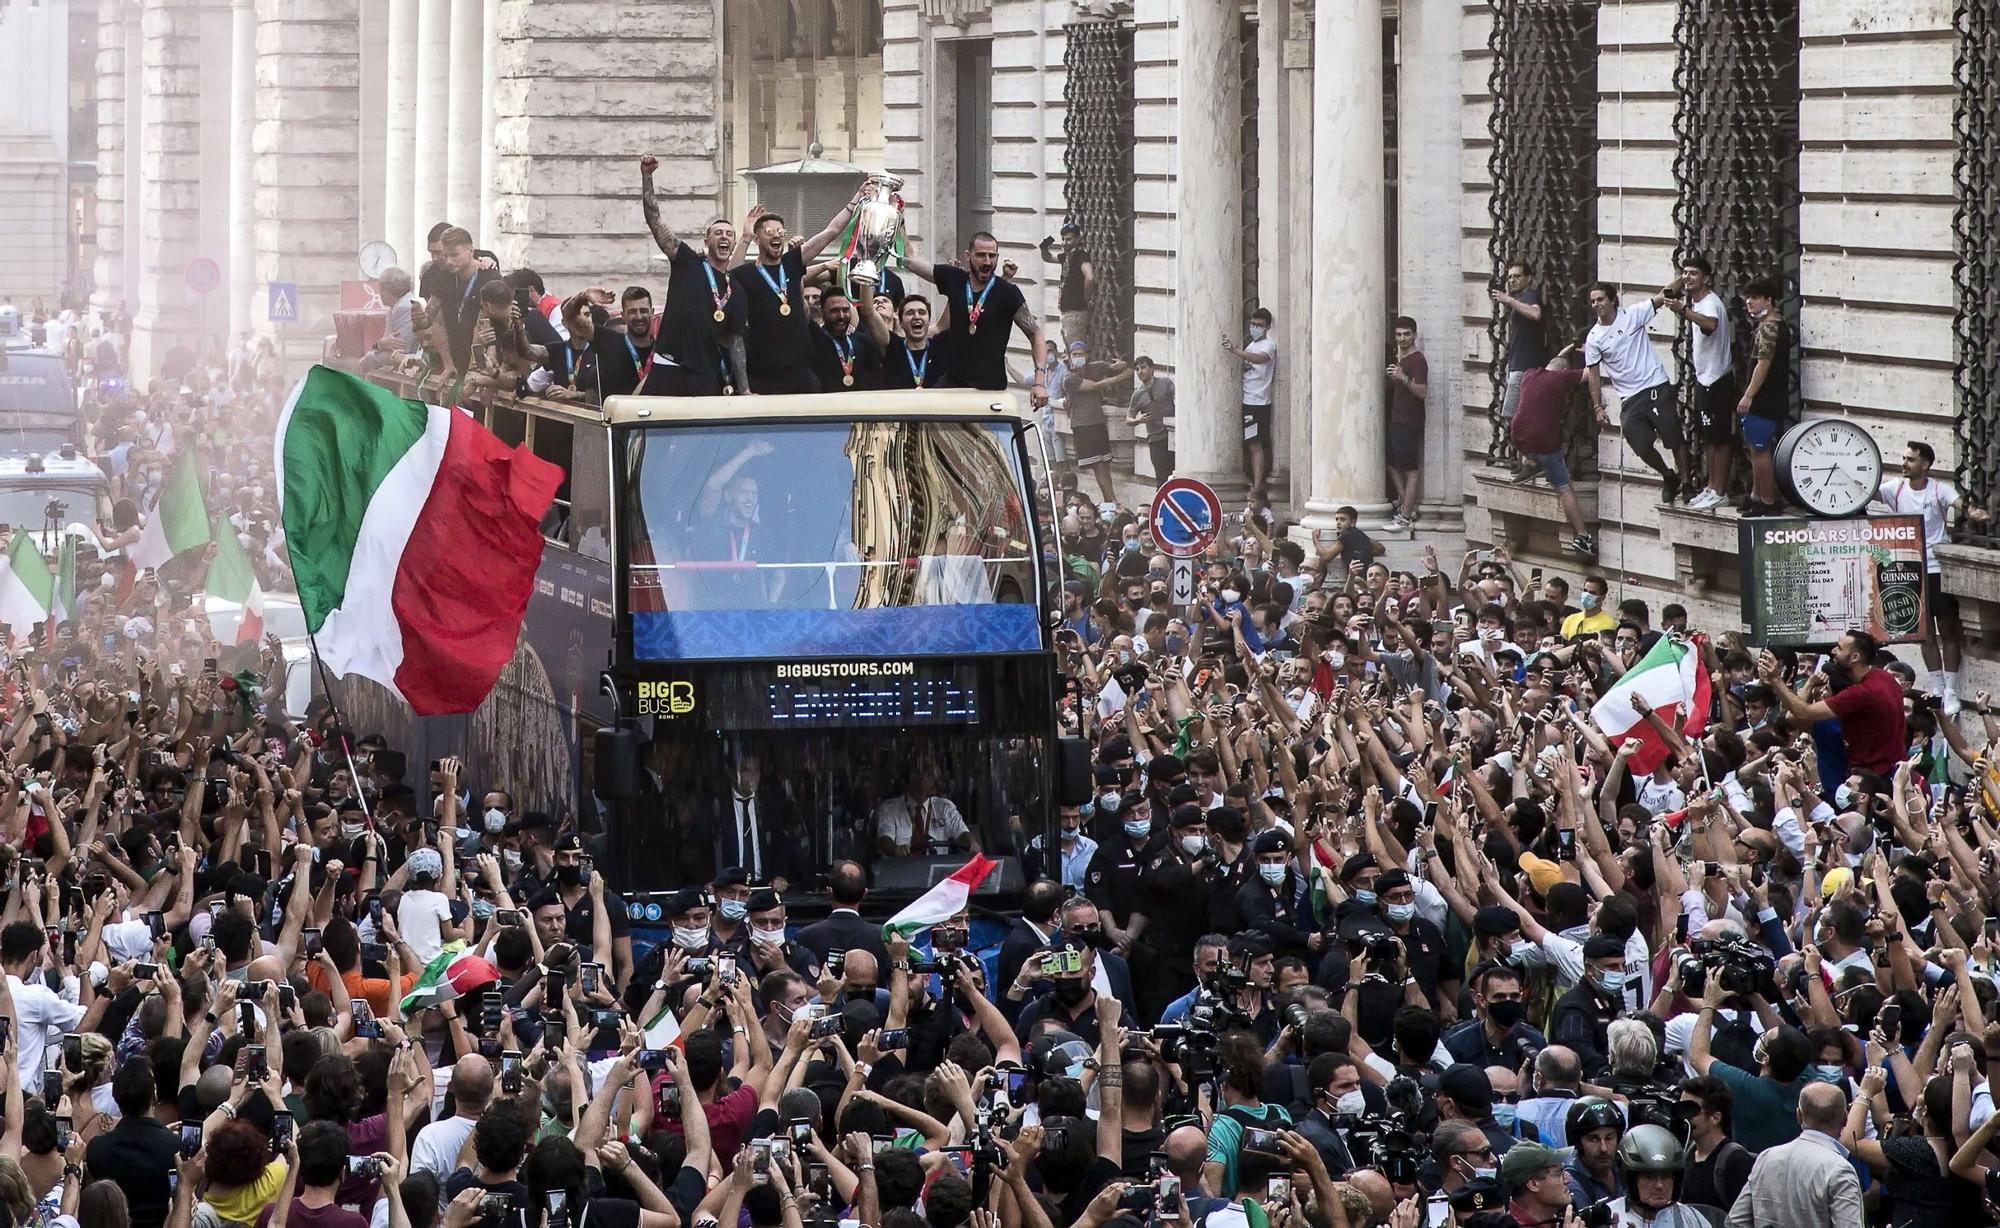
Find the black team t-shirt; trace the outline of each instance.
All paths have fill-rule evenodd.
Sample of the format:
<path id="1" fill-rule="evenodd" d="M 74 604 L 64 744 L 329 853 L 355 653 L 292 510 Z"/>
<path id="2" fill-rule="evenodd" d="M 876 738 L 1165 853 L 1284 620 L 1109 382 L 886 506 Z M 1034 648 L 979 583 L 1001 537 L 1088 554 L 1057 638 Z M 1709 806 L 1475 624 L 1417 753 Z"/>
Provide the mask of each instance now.
<path id="1" fill-rule="evenodd" d="M 684 369 L 688 389 L 692 395 L 720 395 L 727 380 L 726 337 L 734 322 L 730 311 L 737 306 L 738 289 L 728 270 L 717 272 L 702 252 L 682 241 L 672 256 L 667 298 L 660 329 L 660 343 Z M 719 311 L 725 318 L 719 321 L 715 318 Z"/>
<path id="2" fill-rule="evenodd" d="M 872 337 L 859 329 L 839 339 L 828 328 L 820 327 L 812 331 L 813 366 L 821 392 L 838 392 L 876 390 L 882 387 L 882 353 Z"/>
<path id="3" fill-rule="evenodd" d="M 1016 285 L 997 275 L 988 282 L 981 302 L 981 291 L 972 290 L 968 271 L 955 266 L 937 265 L 934 272 L 935 283 L 950 305 L 949 345 L 945 356 L 949 363 L 949 385 L 1001 392 L 1007 388 L 1005 357 L 1015 315 L 1025 304 L 1025 297 Z M 971 316 L 975 306 L 979 312 L 976 324 Z"/>
<path id="4" fill-rule="evenodd" d="M 893 335 L 882 361 L 880 388 L 892 390 L 946 387 L 949 364 L 945 356 L 947 335 L 931 337 L 923 349 L 911 351 L 903 337 Z"/>
<path id="5" fill-rule="evenodd" d="M 659 346 L 660 321 L 656 315 L 653 335 L 644 343 L 638 342 L 625 333 L 599 327 L 593 335 L 591 346 L 606 398 L 637 393 L 648 395 L 670 395 L 674 390 L 675 368 L 670 361 L 670 352 Z M 645 387 L 640 387 L 643 375 Z"/>
<path id="6" fill-rule="evenodd" d="M 1089 305 L 1089 293 L 1085 286 L 1083 267 L 1090 259 L 1089 251 L 1079 245 L 1064 252 L 1059 290 L 1058 305 L 1060 311 L 1067 312 L 1088 310 Z M 1066 342 L 1076 338 L 1065 338 Z"/>
<path id="7" fill-rule="evenodd" d="M 752 375 L 773 375 L 812 367 L 811 326 L 801 292 L 807 268 L 799 247 L 788 248 L 776 268 L 768 268 L 753 260 L 737 266 L 731 273 L 737 295 L 742 296 L 746 322 L 747 368 Z M 782 287 L 789 314 L 781 312 L 777 287 Z M 709 305 L 704 283 L 701 302 Z"/>

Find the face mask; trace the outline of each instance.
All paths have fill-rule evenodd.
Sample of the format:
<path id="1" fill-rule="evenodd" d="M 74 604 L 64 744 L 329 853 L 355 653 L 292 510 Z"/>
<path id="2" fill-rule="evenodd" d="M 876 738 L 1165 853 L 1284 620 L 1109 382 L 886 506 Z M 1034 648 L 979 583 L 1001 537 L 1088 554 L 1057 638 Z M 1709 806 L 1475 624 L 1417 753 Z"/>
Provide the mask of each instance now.
<path id="1" fill-rule="evenodd" d="M 1181 848 L 1190 855 L 1200 854 L 1206 843 L 1205 837 L 1197 835 L 1181 836 L 1180 843 Z"/>
<path id="2" fill-rule="evenodd" d="M 462 846 L 472 840 L 473 836 L 471 829 L 462 827 L 455 827 L 453 833 L 456 841 Z"/>
<path id="3" fill-rule="evenodd" d="M 1259 875 L 1263 882 L 1269 885 L 1278 886 L 1284 882 L 1288 869 L 1285 865 L 1260 864 L 1258 868 Z"/>
<path id="4" fill-rule="evenodd" d="M 1497 1178 L 1497 1167 L 1481 1167 L 1466 1165 L 1465 1170 L 1472 1179 L 1480 1179 L 1493 1180 Z"/>
<path id="5" fill-rule="evenodd" d="M 1065 844 L 1074 843 L 1079 834 L 1079 828 L 1073 827 L 1065 826 L 1061 828 L 1061 839 Z"/>
<path id="6" fill-rule="evenodd" d="M 747 902 L 735 900 L 721 900 L 719 904 L 719 910 L 722 917 L 726 920 L 733 922 L 742 921 L 747 915 Z"/>
<path id="7" fill-rule="evenodd" d="M 343 838 L 351 841 L 363 835 L 367 830 L 365 822 L 354 823 L 342 822 L 340 828 Z"/>
<path id="8" fill-rule="evenodd" d="M 1358 1089 L 1341 1094 L 1335 1101 L 1335 1111 L 1344 1114 L 1357 1115 L 1365 1111 L 1366 1103 L 1364 1094 Z"/>
<path id="9" fill-rule="evenodd" d="M 1115 813 L 1119 810 L 1122 800 L 1122 794 L 1115 792 L 1107 792 L 1100 795 L 1097 802 L 1097 807 L 1106 813 Z"/>
<path id="10" fill-rule="evenodd" d="M 1492 1112 L 1497 1124 L 1504 1128 L 1511 1130 L 1516 1123 L 1518 1106 L 1511 1103 L 1497 1103 L 1492 1106 Z"/>
<path id="11" fill-rule="evenodd" d="M 576 886 L 582 884 L 582 867 L 578 865 L 559 865 L 554 868 L 554 879 L 563 886 Z"/>
<path id="12" fill-rule="evenodd" d="M 1600 971 L 1593 976 L 1593 980 L 1601 992 L 1609 996 L 1621 996 L 1627 979 L 1624 971 Z"/>
<path id="13" fill-rule="evenodd" d="M 1842 783 L 1835 789 L 1834 800 L 1836 810 L 1845 812 L 1851 809 L 1852 793 L 1847 784 Z"/>
<path id="14" fill-rule="evenodd" d="M 1508 956 L 1509 962 L 1519 967 L 1536 967 L 1545 962 L 1546 957 L 1540 946 L 1533 942 L 1524 940 L 1511 945 Z"/>
<path id="15" fill-rule="evenodd" d="M 1347 660 L 1345 653 L 1337 652 L 1330 652 L 1327 657 L 1327 662 L 1332 669 L 1338 670 L 1344 668 Z"/>
<path id="16" fill-rule="evenodd" d="M 1837 1064 L 1816 1064 L 1813 1068 L 1814 1073 L 1820 1081 L 1832 1083 L 1843 1083 L 1846 1078 L 1846 1071 L 1844 1066 Z"/>
<path id="17" fill-rule="evenodd" d="M 1060 1004 L 1072 1006 L 1082 1001 L 1091 989 L 1087 983 L 1079 980 L 1057 980 L 1054 986 L 1053 995 Z"/>
<path id="18" fill-rule="evenodd" d="M 507 817 L 505 812 L 497 808 L 489 808 L 484 811 L 483 820 L 485 830 L 492 834 L 498 834 L 502 832 L 507 822 Z"/>
<path id="19" fill-rule="evenodd" d="M 1150 835 L 1151 825 L 1150 820 L 1134 820 L 1123 823 L 1123 829 L 1128 836 L 1138 840 Z"/>
<path id="20" fill-rule="evenodd" d="M 503 865 L 509 870 L 519 869 L 523 860 L 521 852 L 516 849 L 503 849 L 501 854 Z"/>
<path id="21" fill-rule="evenodd" d="M 1121 649 L 1119 653 L 1121 664 L 1131 664 L 1133 660 L 1133 653 L 1129 650 Z"/>
<path id="22" fill-rule="evenodd" d="M 675 925 L 672 932 L 674 944 L 684 950 L 692 952 L 707 949 L 710 938 L 709 931 L 705 928 L 687 928 Z"/>
<path id="23" fill-rule="evenodd" d="M 1130 554 L 1135 554 L 1140 552 L 1142 548 L 1142 543 L 1136 539 L 1126 539 L 1123 543 L 1123 552 Z"/>
<path id="24" fill-rule="evenodd" d="M 751 930 L 752 941 L 777 946 L 782 945 L 785 940 L 785 930 L 782 926 L 771 929 L 758 928 L 753 926 Z"/>
<path id="25" fill-rule="evenodd" d="M 1492 1022 L 1503 1028 L 1511 1028 L 1522 1021 L 1525 1015 L 1525 1003 L 1518 1000 L 1502 1000 L 1488 1003 L 1486 1007 L 1487 1015 Z"/>
<path id="26" fill-rule="evenodd" d="M 491 900 L 475 899 L 471 905 L 471 914 L 474 918 L 483 920 L 491 917 L 495 911 L 495 905 Z"/>
<path id="27" fill-rule="evenodd" d="M 1378 893 L 1371 889 L 1359 889 L 1354 893 L 1356 901 L 1366 907 L 1373 907 L 1377 903 Z"/>
<path id="28" fill-rule="evenodd" d="M 1239 590 L 1231 589 L 1223 589 L 1220 595 L 1225 604 L 1234 604 L 1241 600 L 1241 594 Z"/>
<path id="29" fill-rule="evenodd" d="M 1170 655 L 1178 655 L 1184 650 L 1185 642 L 1182 637 L 1170 635 L 1164 638 L 1164 651 Z"/>
<path id="30" fill-rule="evenodd" d="M 1493 627 L 1484 627 L 1479 630 L 1478 635 L 1482 641 L 1499 643 L 1502 637 L 1502 629 Z"/>
<path id="31" fill-rule="evenodd" d="M 1416 905 L 1412 903 L 1386 905 L 1385 910 L 1386 917 L 1389 921 L 1396 924 L 1405 924 L 1414 918 L 1416 911 Z"/>
<path id="32" fill-rule="evenodd" d="M 1260 340 L 1264 338 L 1266 334 L 1266 330 L 1265 326 L 1253 323 L 1248 326 L 1248 334 L 1252 340 Z"/>
<path id="33" fill-rule="evenodd" d="M 1586 591 L 1579 598 L 1580 607 L 1585 611 L 1590 611 L 1597 608 L 1599 600 L 1596 594 Z"/>

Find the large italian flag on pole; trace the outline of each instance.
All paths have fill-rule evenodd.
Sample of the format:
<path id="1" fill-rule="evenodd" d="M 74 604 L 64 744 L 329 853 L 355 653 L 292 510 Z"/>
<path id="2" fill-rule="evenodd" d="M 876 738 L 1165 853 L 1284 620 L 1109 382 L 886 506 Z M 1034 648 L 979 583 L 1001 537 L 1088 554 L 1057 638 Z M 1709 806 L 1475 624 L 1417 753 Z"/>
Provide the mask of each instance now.
<path id="1" fill-rule="evenodd" d="M 33 537 L 26 532 L 17 530 L 8 547 L 5 573 L 0 575 L 0 622 L 5 622 L 16 638 L 24 636 L 37 624 L 46 621 L 55 602 L 55 579 Z"/>
<path id="2" fill-rule="evenodd" d="M 184 551 L 207 544 L 211 541 L 210 524 L 193 450 L 181 451 L 161 490 L 159 500 L 144 527 L 141 538 L 132 547 L 131 558 L 135 567 L 157 569 Z"/>
<path id="3" fill-rule="evenodd" d="M 544 542 L 538 526 L 562 481 L 562 470 L 520 447 L 510 447 L 466 414 L 403 399 L 388 390 L 323 366 L 314 366 L 294 390 L 278 425 L 275 463 L 282 525 L 305 618 L 320 660 L 338 677 L 357 673 L 396 690 L 419 715 L 472 712 L 486 696 L 515 649 Z"/>
<path id="4" fill-rule="evenodd" d="M 233 527 L 225 518 L 215 525 L 216 552 L 210 562 L 205 582 L 207 605 L 218 638 L 237 645 L 259 641 L 264 629 L 264 599 L 260 584 Z M 235 619 L 234 637 L 229 637 L 225 622 Z M 234 611 L 224 611 L 215 601 L 233 603 Z"/>
<path id="5" fill-rule="evenodd" d="M 1644 657 L 1622 676 L 1592 709 L 1591 715 L 1602 732 L 1612 741 L 1635 740 L 1640 744 L 1630 758 L 1629 769 L 1635 775 L 1652 773 L 1669 754 L 1669 745 L 1630 705 L 1635 694 L 1643 697 L 1666 724 L 1679 729 L 1690 742 L 1700 737 L 1706 725 L 1711 703 L 1711 681 L 1701 664 L 1704 636 L 1681 642 L 1663 634 Z"/>
<path id="6" fill-rule="evenodd" d="M 920 931 L 965 912 L 970 897 L 998 863 L 981 855 L 976 855 L 971 861 L 940 882 L 885 923 L 882 933 L 885 941 L 898 935 L 909 938 Z"/>

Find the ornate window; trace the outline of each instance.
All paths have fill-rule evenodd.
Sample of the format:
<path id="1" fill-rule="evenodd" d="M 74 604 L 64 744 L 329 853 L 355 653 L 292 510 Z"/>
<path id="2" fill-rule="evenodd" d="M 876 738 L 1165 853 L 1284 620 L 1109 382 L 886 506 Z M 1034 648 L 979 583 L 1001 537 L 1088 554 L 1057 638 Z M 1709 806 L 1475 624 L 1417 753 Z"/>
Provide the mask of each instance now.
<path id="1" fill-rule="evenodd" d="M 1799 41 L 1797 0 L 1680 0 L 1674 34 L 1677 56 L 1674 80 L 1677 96 L 1674 219 L 1679 242 L 1677 259 L 1703 255 L 1716 270 L 1717 291 L 1729 309 L 1733 358 L 1739 373 L 1748 376 L 1752 328 L 1742 306 L 1741 287 L 1765 275 L 1778 281 L 1791 336 L 1797 337 L 1801 248 L 1799 221 Z M 1790 349 L 1792 415 L 1800 409 L 1798 345 Z M 1690 422 L 1695 380 L 1683 377 L 1678 383 L 1684 421 Z M 1683 372 L 1690 370 L 1689 329 L 1682 329 L 1676 345 Z"/>
<path id="2" fill-rule="evenodd" d="M 1126 21 L 1087 21 L 1065 26 L 1065 205 L 1068 216 L 1081 226 L 1096 275 L 1088 342 L 1096 354 L 1130 355 L 1133 341 L 1133 111 L 1133 28 Z"/>
<path id="3" fill-rule="evenodd" d="M 1545 332 L 1553 348 L 1587 328 L 1586 285 L 1596 277 L 1597 9 L 1596 0 L 1492 0 L 1489 154 L 1492 275 L 1498 279 L 1510 261 L 1531 264 L 1542 299 Z M 1502 413 L 1506 376 L 1506 327 L 1502 309 L 1496 304 L 1489 325 L 1491 398 L 1488 415 L 1492 426 L 1489 456 L 1497 461 L 1513 457 L 1514 451 Z M 1564 434 L 1569 467 L 1578 476 L 1596 473 L 1596 432 L 1585 396 L 1574 397 Z"/>
<path id="4" fill-rule="evenodd" d="M 1955 224 L 1958 257 L 1954 266 L 1957 410 L 1961 484 L 1972 501 L 1985 507 L 2000 490 L 2000 14 L 1991 0 L 1958 0 L 1956 18 L 1958 34 L 1955 179 L 1958 197 Z"/>

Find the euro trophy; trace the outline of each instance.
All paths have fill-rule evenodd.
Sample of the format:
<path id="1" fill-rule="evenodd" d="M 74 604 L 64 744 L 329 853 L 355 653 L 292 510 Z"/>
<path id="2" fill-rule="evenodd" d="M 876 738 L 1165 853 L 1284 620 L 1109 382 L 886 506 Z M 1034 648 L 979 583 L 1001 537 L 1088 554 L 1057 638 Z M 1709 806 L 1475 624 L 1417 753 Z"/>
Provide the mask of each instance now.
<path id="1" fill-rule="evenodd" d="M 877 285 L 881 284 L 883 264 L 894 251 L 896 238 L 902 224 L 902 202 L 898 194 L 903 184 L 900 177 L 884 172 L 870 174 L 863 186 L 855 217 L 850 278 L 869 280 Z"/>

